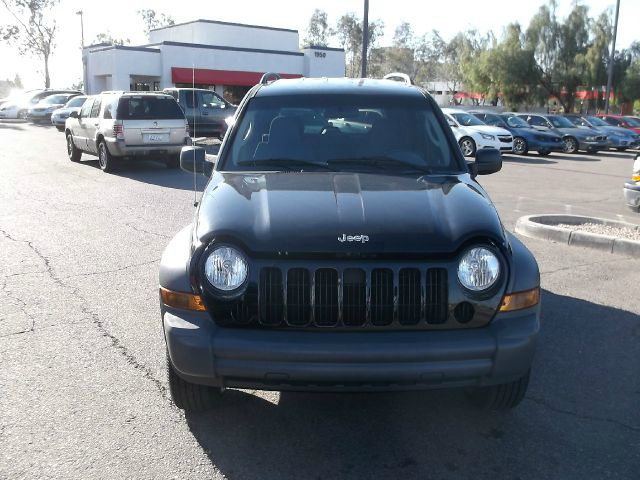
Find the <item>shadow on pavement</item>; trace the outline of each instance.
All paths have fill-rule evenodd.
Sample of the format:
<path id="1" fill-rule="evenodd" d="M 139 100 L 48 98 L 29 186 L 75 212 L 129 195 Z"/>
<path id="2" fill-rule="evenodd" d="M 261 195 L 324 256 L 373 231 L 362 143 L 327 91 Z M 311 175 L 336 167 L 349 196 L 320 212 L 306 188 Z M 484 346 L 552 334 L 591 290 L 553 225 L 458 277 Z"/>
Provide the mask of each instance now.
<path id="1" fill-rule="evenodd" d="M 558 162 L 556 161 L 550 160 L 546 158 L 539 157 L 523 156 L 519 156 L 503 155 L 502 157 L 503 161 L 507 162 L 527 164 L 554 164 Z"/>
<path id="2" fill-rule="evenodd" d="M 10 123 L 0 122 L 0 129 L 7 129 L 20 130 L 24 130 L 24 129 L 21 124 L 17 123 Z"/>
<path id="3" fill-rule="evenodd" d="M 637 459 L 630 458 L 629 442 L 637 444 L 640 422 L 637 406 L 640 395 L 640 382 L 636 368 L 640 363 L 640 319 L 634 313 L 544 291 L 541 335 L 528 395 L 518 409 L 504 414 L 482 412 L 470 406 L 460 390 L 374 394 L 333 394 L 281 393 L 276 404 L 245 391 L 227 391 L 219 405 L 210 413 L 185 415 L 189 428 L 213 464 L 228 478 L 553 478 L 597 478 L 611 474 L 618 478 L 634 478 Z"/>
<path id="4" fill-rule="evenodd" d="M 618 158 L 632 160 L 634 159 L 637 153 L 637 152 L 633 151 L 621 152 L 605 151 L 601 151 L 603 152 L 599 152 L 599 155 L 603 155 L 604 157 L 611 158 Z"/>

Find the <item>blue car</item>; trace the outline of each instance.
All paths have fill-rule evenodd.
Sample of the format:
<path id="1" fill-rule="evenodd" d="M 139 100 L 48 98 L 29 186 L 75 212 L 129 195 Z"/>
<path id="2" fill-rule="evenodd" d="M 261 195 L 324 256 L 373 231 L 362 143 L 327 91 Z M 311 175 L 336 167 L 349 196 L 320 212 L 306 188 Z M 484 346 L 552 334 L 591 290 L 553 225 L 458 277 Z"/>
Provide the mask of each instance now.
<path id="1" fill-rule="evenodd" d="M 489 112 L 472 111 L 470 112 L 486 124 L 502 128 L 511 132 L 513 137 L 513 154 L 524 155 L 531 151 L 536 151 L 539 155 L 544 156 L 548 155 L 553 151 L 557 151 L 561 152 L 563 148 L 562 138 L 558 134 L 538 131 L 521 118 L 513 114 L 500 114 Z"/>
<path id="2" fill-rule="evenodd" d="M 609 142 L 610 147 L 620 151 L 624 151 L 629 148 L 636 149 L 640 146 L 640 136 L 632 130 L 626 128 L 614 126 L 609 124 L 600 118 L 595 116 L 582 116 L 578 114 L 565 114 L 564 116 L 575 125 L 582 128 L 590 128 L 601 132 L 606 135 Z"/>

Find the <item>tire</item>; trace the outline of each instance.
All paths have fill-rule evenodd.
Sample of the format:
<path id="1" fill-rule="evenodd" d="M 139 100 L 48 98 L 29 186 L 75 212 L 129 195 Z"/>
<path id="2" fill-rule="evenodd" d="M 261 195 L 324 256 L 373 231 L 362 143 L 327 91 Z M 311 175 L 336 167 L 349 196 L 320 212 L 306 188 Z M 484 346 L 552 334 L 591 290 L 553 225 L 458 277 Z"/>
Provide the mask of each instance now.
<path id="1" fill-rule="evenodd" d="M 538 155 L 541 156 L 547 156 L 552 152 L 549 150 L 540 150 L 542 151 L 538 151 Z"/>
<path id="2" fill-rule="evenodd" d="M 25 110 L 20 110 L 17 115 L 18 120 L 19 119 L 26 120 L 28 112 Z"/>
<path id="3" fill-rule="evenodd" d="M 627 150 L 627 148 L 625 147 L 617 147 L 616 150 L 620 152 L 623 152 Z"/>
<path id="4" fill-rule="evenodd" d="M 515 137 L 513 140 L 513 153 L 517 155 L 525 155 L 527 154 L 529 150 L 527 140 L 522 137 Z"/>
<path id="5" fill-rule="evenodd" d="M 65 128 L 62 126 L 56 126 L 56 129 L 60 132 L 64 132 Z"/>
<path id="6" fill-rule="evenodd" d="M 480 387 L 471 393 L 471 399 L 475 405 L 484 410 L 506 411 L 514 408 L 518 406 L 524 398 L 528 387 L 530 376 L 530 370 L 524 376 L 512 382 L 503 384 L 486 387 Z"/>
<path id="7" fill-rule="evenodd" d="M 176 373 L 171 363 L 168 353 L 167 352 L 166 359 L 169 387 L 171 398 L 176 407 L 187 412 L 200 412 L 208 410 L 213 407 L 215 398 L 221 395 L 211 387 L 202 385 L 194 384 L 183 379 Z"/>
<path id="8" fill-rule="evenodd" d="M 82 152 L 74 145 L 72 135 L 71 133 L 67 133 L 66 136 L 67 147 L 67 151 L 69 158 L 72 162 L 77 162 L 81 159 Z"/>
<path id="9" fill-rule="evenodd" d="M 563 141 L 563 151 L 566 153 L 573 154 L 578 153 L 578 151 L 579 145 L 577 140 L 573 137 L 566 137 Z"/>
<path id="10" fill-rule="evenodd" d="M 105 140 L 100 140 L 98 144 L 98 157 L 99 165 L 102 171 L 106 173 L 110 173 L 114 170 L 115 160 L 108 150 Z"/>
<path id="11" fill-rule="evenodd" d="M 176 169 L 180 167 L 180 157 L 178 156 L 172 156 L 165 160 L 165 164 L 168 169 Z"/>
<path id="12" fill-rule="evenodd" d="M 469 137 L 464 137 L 458 142 L 464 156 L 467 157 L 471 157 L 475 156 L 476 150 L 476 145 L 473 139 Z"/>

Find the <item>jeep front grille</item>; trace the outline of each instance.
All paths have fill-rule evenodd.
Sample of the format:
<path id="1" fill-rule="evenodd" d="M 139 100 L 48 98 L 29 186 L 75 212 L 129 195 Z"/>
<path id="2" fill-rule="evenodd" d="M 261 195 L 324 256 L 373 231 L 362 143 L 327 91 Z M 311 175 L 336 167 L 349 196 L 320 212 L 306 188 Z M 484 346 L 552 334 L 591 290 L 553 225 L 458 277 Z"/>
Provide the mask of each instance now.
<path id="1" fill-rule="evenodd" d="M 395 271 L 389 268 L 362 269 L 358 268 L 320 268 L 313 270 L 302 268 L 281 269 L 276 267 L 265 267 L 260 270 L 257 298 L 250 295 L 237 305 L 233 312 L 229 309 L 217 310 L 218 316 L 225 314 L 224 324 L 276 327 L 331 328 L 366 328 L 440 325 L 448 319 L 448 297 L 447 270 L 443 268 L 432 268 L 424 270 L 416 268 L 401 268 Z M 242 319 L 237 316 L 244 313 L 250 317 Z"/>

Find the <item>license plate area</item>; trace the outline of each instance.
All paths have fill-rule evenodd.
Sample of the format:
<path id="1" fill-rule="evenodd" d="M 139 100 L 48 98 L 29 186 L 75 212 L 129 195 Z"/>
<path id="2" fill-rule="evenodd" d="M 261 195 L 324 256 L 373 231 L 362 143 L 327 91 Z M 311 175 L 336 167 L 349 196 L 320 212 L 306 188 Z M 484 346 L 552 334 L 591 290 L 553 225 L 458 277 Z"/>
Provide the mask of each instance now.
<path id="1" fill-rule="evenodd" d="M 147 133 L 143 134 L 143 142 L 146 143 L 168 143 L 169 139 L 169 134 L 163 133 Z"/>

